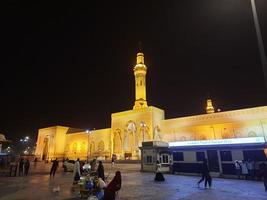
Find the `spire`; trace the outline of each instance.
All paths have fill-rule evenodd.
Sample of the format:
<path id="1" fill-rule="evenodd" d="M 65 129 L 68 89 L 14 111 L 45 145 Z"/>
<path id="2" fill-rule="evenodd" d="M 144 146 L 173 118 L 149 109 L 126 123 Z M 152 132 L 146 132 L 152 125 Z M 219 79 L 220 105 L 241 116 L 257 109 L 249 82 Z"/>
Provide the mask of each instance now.
<path id="1" fill-rule="evenodd" d="M 142 43 L 140 42 L 138 43 L 139 47 L 139 50 L 137 54 L 136 63 L 136 65 L 140 64 L 144 64 L 144 53 L 143 55 L 142 50 L 141 46 L 142 48 Z"/>
<path id="2" fill-rule="evenodd" d="M 212 100 L 209 98 L 208 100 L 207 98 L 207 102 L 206 113 L 209 114 L 214 113 L 214 111 L 215 113 L 214 108 L 212 104 Z"/>
<path id="3" fill-rule="evenodd" d="M 147 68 L 145 64 L 144 63 L 144 55 L 141 51 L 141 44 L 139 41 L 139 52 L 137 53 L 136 60 L 136 64 L 133 69 L 135 78 L 135 103 L 133 109 L 136 109 L 148 107 L 147 105 L 146 96 L 146 78 Z"/>

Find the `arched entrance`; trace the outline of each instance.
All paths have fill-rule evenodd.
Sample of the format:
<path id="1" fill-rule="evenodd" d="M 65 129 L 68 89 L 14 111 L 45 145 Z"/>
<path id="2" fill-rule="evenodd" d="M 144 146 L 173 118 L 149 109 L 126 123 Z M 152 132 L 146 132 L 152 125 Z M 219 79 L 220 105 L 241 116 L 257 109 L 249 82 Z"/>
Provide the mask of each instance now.
<path id="1" fill-rule="evenodd" d="M 48 158 L 48 138 L 45 138 L 43 143 L 43 147 L 42 160 L 47 160 Z"/>
<path id="2" fill-rule="evenodd" d="M 135 157 L 136 151 L 135 153 L 137 144 L 136 126 L 135 122 L 131 121 L 129 121 L 126 125 L 125 129 L 124 140 L 124 155 L 125 159 L 131 159 L 134 155 Z"/>

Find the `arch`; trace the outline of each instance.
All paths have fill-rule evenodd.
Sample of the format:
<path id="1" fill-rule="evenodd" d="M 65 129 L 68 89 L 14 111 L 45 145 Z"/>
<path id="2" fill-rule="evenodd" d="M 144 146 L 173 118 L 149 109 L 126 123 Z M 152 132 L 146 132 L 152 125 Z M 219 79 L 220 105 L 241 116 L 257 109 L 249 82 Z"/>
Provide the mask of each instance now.
<path id="1" fill-rule="evenodd" d="M 99 152 L 103 152 L 105 149 L 105 144 L 103 140 L 101 140 L 98 144 L 98 150 Z"/>
<path id="2" fill-rule="evenodd" d="M 77 142 L 74 142 L 72 146 L 72 152 L 76 153 L 77 149 Z"/>
<path id="3" fill-rule="evenodd" d="M 136 126 L 135 122 L 134 122 L 131 120 L 126 123 L 124 138 L 124 142 L 123 140 L 124 144 L 123 143 L 124 147 L 124 151 L 130 153 L 128 152 L 132 152 L 136 147 L 137 149 L 137 139 L 136 130 Z"/>
<path id="4" fill-rule="evenodd" d="M 256 132 L 252 131 L 249 131 L 248 133 L 248 137 L 256 137 L 257 136 Z"/>
<path id="5" fill-rule="evenodd" d="M 48 151 L 48 138 L 44 138 L 43 144 L 44 142 L 43 147 L 43 149 L 42 160 L 46 160 L 47 159 Z"/>
<path id="6" fill-rule="evenodd" d="M 116 129 L 114 133 L 113 144 L 113 149 L 114 153 L 121 153 L 122 149 L 122 144 L 121 131 L 120 129 Z"/>

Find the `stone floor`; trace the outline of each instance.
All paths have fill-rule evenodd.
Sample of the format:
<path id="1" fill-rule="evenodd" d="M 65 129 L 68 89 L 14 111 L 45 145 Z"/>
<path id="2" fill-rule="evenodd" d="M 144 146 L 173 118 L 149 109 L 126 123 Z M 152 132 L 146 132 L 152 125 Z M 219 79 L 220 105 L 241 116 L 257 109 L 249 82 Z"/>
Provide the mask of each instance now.
<path id="1" fill-rule="evenodd" d="M 140 200 L 191 200 L 195 199 L 200 200 L 232 200 L 236 199 L 249 200 L 267 200 L 267 194 L 264 190 L 262 182 L 238 180 L 226 179 L 221 179 L 217 178 L 213 180 L 213 189 L 196 188 L 196 183 L 200 177 L 188 176 L 165 175 L 166 181 L 162 183 L 157 183 L 153 181 L 154 175 L 153 173 L 139 173 L 140 164 L 117 164 L 113 170 L 109 166 L 105 166 L 106 174 L 109 174 L 109 181 L 111 180 L 116 170 L 120 170 L 122 173 L 122 188 L 119 193 L 118 199 L 121 200 Z M 79 199 L 77 194 L 71 192 L 72 178 L 72 173 L 64 173 L 61 168 L 58 171 L 54 179 L 50 179 L 48 174 L 50 166 L 50 164 L 46 164 L 38 163 L 37 168 L 31 170 L 28 177 L 0 177 L 0 200 L 31 200 L 35 199 L 39 200 L 46 199 Z M 51 192 L 54 186 L 60 186 L 61 190 L 57 193 Z"/>

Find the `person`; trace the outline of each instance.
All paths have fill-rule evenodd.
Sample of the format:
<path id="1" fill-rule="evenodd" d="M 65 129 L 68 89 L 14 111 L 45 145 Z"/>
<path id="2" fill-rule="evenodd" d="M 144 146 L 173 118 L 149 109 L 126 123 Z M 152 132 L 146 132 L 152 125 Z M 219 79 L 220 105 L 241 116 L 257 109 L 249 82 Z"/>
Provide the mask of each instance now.
<path id="1" fill-rule="evenodd" d="M 262 169 L 261 169 L 260 173 L 263 178 L 264 188 L 265 186 L 265 191 L 267 191 L 267 166 L 264 162 L 262 165 Z"/>
<path id="2" fill-rule="evenodd" d="M 115 164 L 115 155 L 113 153 L 111 161 L 112 165 L 113 168 Z"/>
<path id="3" fill-rule="evenodd" d="M 94 158 L 91 162 L 90 160 L 91 171 L 96 171 L 97 160 Z"/>
<path id="4" fill-rule="evenodd" d="M 52 166 L 50 172 L 50 179 L 52 174 L 54 179 L 54 177 L 56 172 L 56 171 L 58 167 L 58 162 L 57 158 L 53 161 L 52 162 Z"/>
<path id="5" fill-rule="evenodd" d="M 97 170 L 98 178 L 100 178 L 104 181 L 105 181 L 104 168 L 103 163 L 102 165 L 102 161 L 99 161 Z"/>
<path id="6" fill-rule="evenodd" d="M 81 173 L 80 170 L 80 162 L 79 158 L 78 158 L 75 163 L 74 166 L 73 175 L 74 173 L 74 183 L 78 181 L 79 180 L 80 180 Z"/>
<path id="7" fill-rule="evenodd" d="M 10 178 L 12 175 L 15 176 L 16 176 L 17 169 L 18 163 L 16 162 L 14 162 L 10 164 L 10 169 L 9 174 Z"/>
<path id="8" fill-rule="evenodd" d="M 165 181 L 165 179 L 161 171 L 161 165 L 159 161 L 157 159 L 156 164 L 156 172 L 154 180 L 157 181 Z"/>
<path id="9" fill-rule="evenodd" d="M 254 180 L 255 172 L 255 165 L 254 161 L 253 161 L 249 159 L 247 165 L 249 178 L 252 180 Z"/>
<path id="10" fill-rule="evenodd" d="M 236 174 L 240 180 L 241 170 L 241 165 L 237 159 L 234 163 L 235 167 Z"/>
<path id="11" fill-rule="evenodd" d="M 106 184 L 102 178 L 98 178 L 97 185 L 96 193 L 96 197 L 99 199 L 103 199 L 104 197 L 104 189 L 106 188 Z"/>
<path id="12" fill-rule="evenodd" d="M 205 188 L 207 188 L 207 182 L 210 188 L 211 187 L 212 179 L 209 173 L 209 167 L 208 169 L 207 159 L 205 159 L 203 160 L 202 171 L 202 178 L 198 181 L 197 185 L 198 183 L 198 188 L 199 186 L 199 184 L 205 180 Z"/>
<path id="13" fill-rule="evenodd" d="M 243 159 L 242 161 L 241 168 L 243 179 L 244 177 L 247 181 L 248 174 L 248 172 L 247 161 L 246 163 Z"/>
<path id="14" fill-rule="evenodd" d="M 30 162 L 29 159 L 26 159 L 26 161 L 24 165 L 25 170 L 25 174 L 27 177 L 29 170 L 30 166 Z"/>
<path id="15" fill-rule="evenodd" d="M 104 196 L 103 200 L 115 200 L 116 194 L 120 189 L 121 187 L 121 173 L 120 171 L 116 171 L 115 176 L 111 182 L 109 183 L 104 192 Z"/>
<path id="16" fill-rule="evenodd" d="M 23 176 L 24 160 L 23 162 L 24 159 L 22 157 L 19 162 L 19 176 L 23 175 L 21 176 Z"/>

